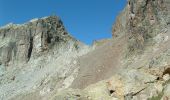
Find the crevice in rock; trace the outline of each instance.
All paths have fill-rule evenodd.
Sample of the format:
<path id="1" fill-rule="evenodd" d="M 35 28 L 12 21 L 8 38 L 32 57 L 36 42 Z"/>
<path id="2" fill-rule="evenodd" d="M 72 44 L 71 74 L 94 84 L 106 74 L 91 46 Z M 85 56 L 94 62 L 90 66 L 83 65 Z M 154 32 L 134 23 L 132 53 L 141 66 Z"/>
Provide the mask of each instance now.
<path id="1" fill-rule="evenodd" d="M 133 94 L 133 96 L 135 96 L 140 93 L 148 87 L 146 87 L 142 89 Z"/>
<path id="2" fill-rule="evenodd" d="M 164 70 L 163 75 L 169 74 L 170 76 L 170 68 L 168 68 Z"/>
<path id="3" fill-rule="evenodd" d="M 51 43 L 51 41 L 52 37 L 50 35 L 48 30 L 47 35 L 47 43 Z"/>
<path id="4" fill-rule="evenodd" d="M 110 95 L 112 95 L 115 91 L 116 90 L 109 90 Z"/>
<path id="5" fill-rule="evenodd" d="M 151 0 L 146 0 L 146 2 L 145 6 L 147 6 Z"/>
<path id="6" fill-rule="evenodd" d="M 161 79 L 161 77 L 157 77 L 156 79 L 157 81 Z"/>
<path id="7" fill-rule="evenodd" d="M 33 46 L 33 37 L 31 37 L 30 40 L 30 45 L 28 51 L 28 62 L 30 60 L 32 52 Z"/>
<path id="8" fill-rule="evenodd" d="M 143 88 L 136 92 L 132 92 L 125 95 L 124 98 L 126 100 L 132 100 L 134 96 L 138 95 L 140 93 L 148 87 L 144 87 L 146 88 Z"/>

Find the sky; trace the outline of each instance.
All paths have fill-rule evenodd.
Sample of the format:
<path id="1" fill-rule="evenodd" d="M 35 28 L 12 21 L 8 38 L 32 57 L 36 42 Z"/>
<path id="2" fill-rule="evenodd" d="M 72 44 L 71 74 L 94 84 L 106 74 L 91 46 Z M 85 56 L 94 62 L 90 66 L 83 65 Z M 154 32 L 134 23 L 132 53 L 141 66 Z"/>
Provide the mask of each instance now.
<path id="1" fill-rule="evenodd" d="M 111 32 L 112 26 L 116 20 L 116 16 L 122 11 L 126 4 L 126 0 L 0 0 L 0 26 L 3 26 L 9 23 L 20 24 L 27 22 L 32 19 L 35 18 L 39 18 L 52 15 L 56 15 L 60 17 L 63 22 L 66 29 L 72 36 L 81 41 L 87 44 L 92 44 L 94 40 L 97 40 L 111 37 Z"/>

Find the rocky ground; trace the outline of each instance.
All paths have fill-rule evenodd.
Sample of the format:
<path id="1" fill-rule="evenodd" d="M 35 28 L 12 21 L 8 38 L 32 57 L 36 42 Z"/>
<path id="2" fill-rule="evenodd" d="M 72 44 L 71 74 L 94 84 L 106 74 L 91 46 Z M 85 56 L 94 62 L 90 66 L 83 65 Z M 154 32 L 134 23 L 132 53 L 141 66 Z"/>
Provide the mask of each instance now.
<path id="1" fill-rule="evenodd" d="M 169 100 L 170 98 L 170 38 L 170 0 L 128 0 L 127 5 L 120 15 L 117 18 L 116 22 L 113 26 L 112 34 L 114 38 L 110 39 L 98 40 L 92 46 L 88 46 L 82 43 L 71 36 L 69 34 L 65 29 L 62 22 L 58 17 L 54 16 L 38 19 L 31 20 L 31 21 L 22 25 L 18 25 L 10 24 L 1 28 L 0 29 L 0 100 Z"/>

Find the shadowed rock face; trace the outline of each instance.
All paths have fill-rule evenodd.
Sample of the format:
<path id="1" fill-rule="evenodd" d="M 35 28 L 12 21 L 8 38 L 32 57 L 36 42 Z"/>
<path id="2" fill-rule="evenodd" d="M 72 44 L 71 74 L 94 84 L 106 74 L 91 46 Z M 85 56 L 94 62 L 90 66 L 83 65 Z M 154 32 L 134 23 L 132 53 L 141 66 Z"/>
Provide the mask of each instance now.
<path id="1" fill-rule="evenodd" d="M 68 38 L 71 38 L 67 33 L 65 30 L 61 20 L 57 17 L 56 16 L 52 16 L 47 18 L 34 20 L 33 21 L 23 25 L 14 25 L 12 24 L 0 29 L 0 64 L 2 64 L 6 66 L 8 66 L 8 64 L 21 63 L 26 62 L 33 57 L 35 58 L 41 55 L 42 53 L 51 49 L 55 46 L 56 46 L 62 42 L 66 42 Z"/>

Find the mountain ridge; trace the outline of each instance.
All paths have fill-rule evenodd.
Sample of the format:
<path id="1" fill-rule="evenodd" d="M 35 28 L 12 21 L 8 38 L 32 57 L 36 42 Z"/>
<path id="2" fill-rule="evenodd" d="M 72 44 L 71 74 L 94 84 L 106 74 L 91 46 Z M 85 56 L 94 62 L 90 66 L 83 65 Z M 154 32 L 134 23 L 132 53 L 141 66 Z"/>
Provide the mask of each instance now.
<path id="1" fill-rule="evenodd" d="M 88 46 L 75 39 L 69 35 L 60 19 L 58 17 L 54 16 L 31 21 L 29 26 L 24 27 L 21 25 L 19 29 L 10 29 L 5 30 L 1 27 L 0 32 L 0 99 L 5 100 L 31 100 L 29 99 L 38 100 L 156 100 L 168 100 L 170 97 L 170 44 L 170 26 L 169 22 L 170 14 L 169 10 L 170 4 L 169 0 L 128 0 L 127 5 L 120 15 L 118 16 L 116 21 L 112 28 L 112 34 L 113 38 L 105 40 L 100 40 L 96 42 L 91 46 Z M 17 45 L 12 46 L 11 41 L 16 43 Z M 15 55 L 16 53 L 16 58 L 19 57 L 20 59 L 15 60 Z M 32 30 L 29 35 L 29 29 Z M 29 48 L 31 48 L 31 53 L 29 52 Z M 23 37 L 19 36 L 23 34 Z M 10 25 L 8 27 L 12 26 L 14 25 Z"/>

